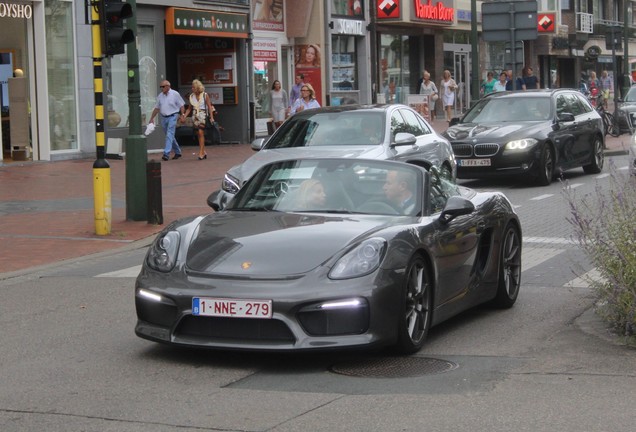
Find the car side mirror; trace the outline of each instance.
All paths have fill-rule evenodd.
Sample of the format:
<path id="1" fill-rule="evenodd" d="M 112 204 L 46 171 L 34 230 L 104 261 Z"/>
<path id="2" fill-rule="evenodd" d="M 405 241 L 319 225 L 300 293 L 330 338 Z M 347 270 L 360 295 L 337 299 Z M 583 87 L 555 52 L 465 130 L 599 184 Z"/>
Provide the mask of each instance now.
<path id="1" fill-rule="evenodd" d="M 417 141 L 415 136 L 410 133 L 400 132 L 396 134 L 395 139 L 392 145 L 398 146 L 407 145 L 414 145 Z"/>
<path id="2" fill-rule="evenodd" d="M 220 210 L 220 202 L 219 198 L 220 190 L 216 190 L 218 191 L 213 192 L 208 196 L 207 201 L 208 206 L 210 206 L 213 210 L 218 211 Z"/>
<path id="3" fill-rule="evenodd" d="M 562 113 L 558 115 L 558 120 L 561 122 L 570 122 L 575 121 L 575 116 L 571 113 L 569 113 L 565 112 L 567 113 Z"/>
<path id="4" fill-rule="evenodd" d="M 455 117 L 451 119 L 449 123 L 449 127 L 453 126 L 459 123 L 459 117 Z"/>
<path id="5" fill-rule="evenodd" d="M 256 139 L 252 141 L 251 146 L 252 150 L 257 151 L 261 150 L 267 141 L 267 138 L 256 138 Z"/>
<path id="6" fill-rule="evenodd" d="M 458 196 L 449 197 L 445 206 L 441 213 L 439 219 L 441 223 L 446 224 L 456 218 L 456 217 L 469 214 L 473 212 L 475 208 L 473 203 L 469 200 L 465 198 Z"/>

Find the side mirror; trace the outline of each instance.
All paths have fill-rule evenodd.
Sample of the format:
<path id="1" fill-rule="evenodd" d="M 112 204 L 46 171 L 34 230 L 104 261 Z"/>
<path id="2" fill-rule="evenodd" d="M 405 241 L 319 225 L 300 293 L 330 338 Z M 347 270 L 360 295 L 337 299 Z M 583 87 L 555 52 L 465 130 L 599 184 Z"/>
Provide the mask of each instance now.
<path id="1" fill-rule="evenodd" d="M 558 116 L 558 120 L 561 122 L 570 122 L 575 121 L 575 117 L 572 113 L 568 113 L 566 112 L 567 113 L 562 113 L 559 115 Z"/>
<path id="2" fill-rule="evenodd" d="M 473 212 L 475 208 L 472 202 L 469 200 L 459 196 L 453 196 L 449 197 L 445 206 L 441 213 L 439 219 L 441 223 L 445 224 L 457 217 L 460 216 L 469 214 Z"/>
<path id="3" fill-rule="evenodd" d="M 414 145 L 417 141 L 415 136 L 410 133 L 400 132 L 396 134 L 395 139 L 392 145 L 398 146 L 407 145 Z"/>
<path id="4" fill-rule="evenodd" d="M 256 139 L 252 141 L 251 146 L 252 150 L 257 151 L 261 150 L 267 140 L 267 138 L 256 138 Z"/>
<path id="5" fill-rule="evenodd" d="M 449 127 L 453 126 L 459 123 L 459 117 L 455 117 L 451 119 L 449 123 Z"/>
<path id="6" fill-rule="evenodd" d="M 219 195 L 221 191 L 217 190 L 217 191 L 213 192 L 208 196 L 207 201 L 207 205 L 211 207 L 213 210 L 218 211 L 221 209 L 220 203 L 220 199 Z"/>

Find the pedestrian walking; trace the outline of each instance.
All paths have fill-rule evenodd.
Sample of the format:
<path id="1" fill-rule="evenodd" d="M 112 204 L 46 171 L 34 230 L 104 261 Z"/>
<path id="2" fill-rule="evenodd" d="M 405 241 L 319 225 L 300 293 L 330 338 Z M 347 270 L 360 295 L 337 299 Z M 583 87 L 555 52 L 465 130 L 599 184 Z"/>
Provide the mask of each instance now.
<path id="1" fill-rule="evenodd" d="M 287 92 L 283 89 L 279 80 L 275 80 L 270 91 L 268 96 L 269 100 L 270 114 L 271 114 L 274 127 L 274 130 L 278 128 L 284 122 L 289 106 L 289 102 Z"/>
<path id="2" fill-rule="evenodd" d="M 508 82 L 507 77 L 507 73 L 506 71 L 502 71 L 499 76 L 499 80 L 495 82 L 494 86 L 493 87 L 493 91 L 497 92 L 502 91 L 506 91 L 507 89 L 507 84 Z"/>
<path id="3" fill-rule="evenodd" d="M 443 78 L 441 82 L 440 88 L 442 89 L 442 100 L 446 115 L 446 121 L 450 122 L 452 115 L 452 110 L 454 106 L 455 98 L 455 92 L 457 88 L 457 85 L 455 81 L 451 76 L 450 70 L 445 70 L 443 73 Z"/>
<path id="4" fill-rule="evenodd" d="M 487 95 L 493 92 L 494 92 L 494 85 L 498 81 L 494 79 L 494 74 L 491 70 L 487 72 L 487 77 L 482 81 L 481 86 L 481 92 L 483 96 Z"/>
<path id="5" fill-rule="evenodd" d="M 601 76 L 599 80 L 603 98 L 603 105 L 606 110 L 608 107 L 608 103 L 612 89 L 613 85 L 612 79 L 609 75 L 607 70 L 602 70 Z"/>
<path id="6" fill-rule="evenodd" d="M 521 87 L 523 90 L 538 89 L 539 87 L 539 81 L 537 77 L 533 75 L 533 71 L 532 67 L 526 66 L 522 71 L 521 83 Z"/>
<path id="7" fill-rule="evenodd" d="M 196 79 L 192 81 L 192 91 L 189 97 L 189 105 L 185 113 L 181 118 L 182 122 L 192 113 L 192 119 L 194 128 L 197 136 L 199 147 L 199 151 L 198 160 L 207 159 L 207 154 L 205 150 L 205 135 L 206 123 L 209 119 L 210 125 L 214 125 L 214 108 L 211 103 L 209 95 L 205 92 L 205 88 L 200 80 Z"/>
<path id="8" fill-rule="evenodd" d="M 423 79 L 419 89 L 419 94 L 429 96 L 429 107 L 430 119 L 431 121 L 435 119 L 435 104 L 439 97 L 439 93 L 437 88 L 434 82 L 430 80 L 431 77 L 429 71 L 424 71 L 423 75 Z"/>
<path id="9" fill-rule="evenodd" d="M 179 114 L 183 115 L 185 111 L 183 99 L 179 93 L 172 89 L 169 81 L 165 80 L 160 83 L 161 91 L 157 97 L 155 106 L 150 117 L 149 123 L 154 124 L 154 119 L 157 114 L 160 114 L 161 125 L 165 132 L 165 145 L 162 158 L 164 161 L 168 161 L 170 156 L 171 151 L 174 151 L 173 159 L 178 159 L 182 157 L 181 150 L 175 137 L 176 125 Z"/>
<path id="10" fill-rule="evenodd" d="M 301 95 L 300 94 L 300 90 L 301 88 L 304 84 L 304 74 L 297 74 L 295 77 L 295 83 L 291 90 L 290 91 L 289 95 L 290 101 L 290 106 L 293 106 L 297 99 L 299 99 Z"/>
<path id="11" fill-rule="evenodd" d="M 310 84 L 304 84 L 301 88 L 301 98 L 297 99 L 291 109 L 291 114 L 305 110 L 305 109 L 320 108 L 320 104 L 315 98 L 315 92 L 313 88 Z"/>

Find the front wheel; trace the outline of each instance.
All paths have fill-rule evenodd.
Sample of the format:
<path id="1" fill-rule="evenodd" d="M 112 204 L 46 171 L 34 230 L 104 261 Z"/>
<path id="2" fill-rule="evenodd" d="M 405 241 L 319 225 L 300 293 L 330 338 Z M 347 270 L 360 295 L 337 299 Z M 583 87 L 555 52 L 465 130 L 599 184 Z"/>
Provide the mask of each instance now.
<path id="1" fill-rule="evenodd" d="M 512 307 L 516 300 L 519 292 L 521 271 L 522 271 L 521 262 L 522 243 L 520 234 L 518 229 L 511 221 L 506 227 L 504 231 L 499 259 L 499 272 L 497 293 L 494 302 L 496 306 L 503 308 L 508 308 Z"/>
<path id="2" fill-rule="evenodd" d="M 419 350 L 423 345 L 431 324 L 432 302 L 432 285 L 430 276 L 424 259 L 420 255 L 411 259 L 406 271 L 403 290 L 403 307 L 401 314 L 398 319 L 398 342 L 396 347 L 399 352 L 403 354 L 410 354 Z"/>

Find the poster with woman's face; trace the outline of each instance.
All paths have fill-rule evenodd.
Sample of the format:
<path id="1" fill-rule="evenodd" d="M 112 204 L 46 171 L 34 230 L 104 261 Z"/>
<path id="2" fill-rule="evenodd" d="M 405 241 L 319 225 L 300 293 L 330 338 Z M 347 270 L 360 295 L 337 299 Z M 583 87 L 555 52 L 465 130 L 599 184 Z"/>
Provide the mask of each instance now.
<path id="1" fill-rule="evenodd" d="M 253 28 L 255 30 L 278 31 L 284 31 L 283 10 L 283 0 L 252 0 Z"/>
<path id="2" fill-rule="evenodd" d="M 352 17 L 360 17 L 363 15 L 362 4 L 362 0 L 332 0 L 332 15 L 338 15 Z"/>
<path id="3" fill-rule="evenodd" d="M 320 67 L 321 57 L 320 52 L 320 48 L 318 44 L 309 44 L 305 45 L 295 45 L 295 64 L 298 69 L 298 67 L 307 68 Z"/>

